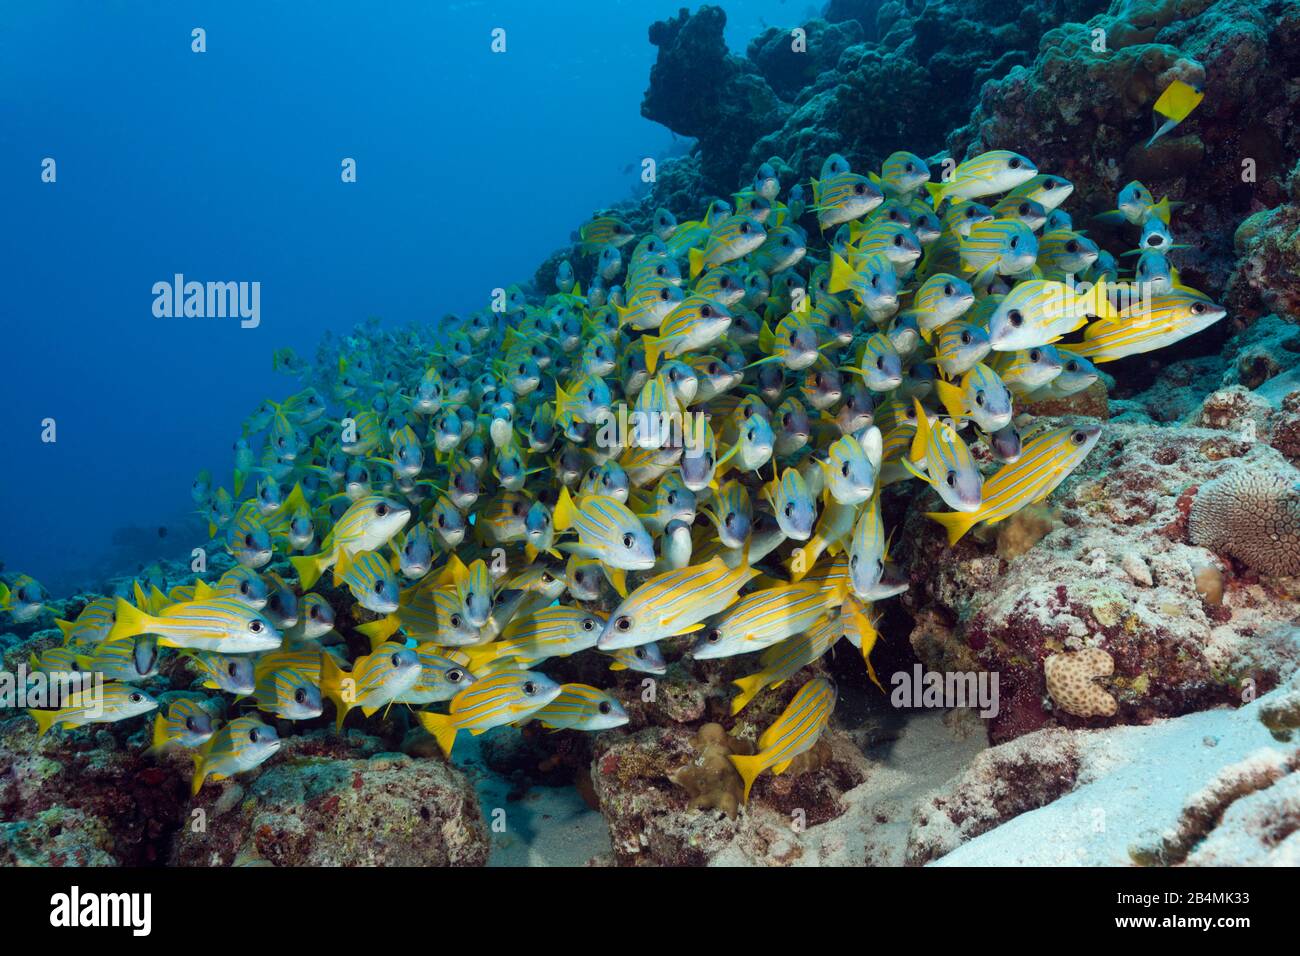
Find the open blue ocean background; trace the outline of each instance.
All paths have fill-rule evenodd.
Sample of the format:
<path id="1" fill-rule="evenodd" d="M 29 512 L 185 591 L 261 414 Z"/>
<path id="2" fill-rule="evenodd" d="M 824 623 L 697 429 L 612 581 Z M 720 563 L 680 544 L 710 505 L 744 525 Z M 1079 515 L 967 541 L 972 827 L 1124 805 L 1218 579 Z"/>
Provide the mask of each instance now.
<path id="1" fill-rule="evenodd" d="M 0 470 L 0 559 L 6 572 L 29 572 L 56 593 L 156 557 L 183 557 L 195 543 L 189 485 L 201 467 L 229 488 L 232 440 L 260 399 L 290 394 L 296 382 L 271 371 L 271 354 L 286 345 L 309 357 L 325 330 L 345 331 L 370 315 L 396 325 L 479 308 L 494 287 L 524 280 L 595 209 L 624 198 L 639 185 L 640 159 L 673 155 L 689 145 L 638 114 L 655 48 L 646 40 L 649 23 L 675 13 L 680 0 L 315 3 L 309 6 L 253 2 L 45 2 L 0 4 L 0 179 L 5 203 L 0 253 L 6 279 L 0 306 L 4 362 L 0 383 L 5 449 Z M 261 282 L 261 325 L 243 330 L 236 319 L 154 318 L 152 285 L 177 273 L 194 280 Z M 794 22 L 811 11 L 779 0 L 728 2 L 728 42 L 737 51 L 766 25 Z M 357 161 L 357 183 L 344 184 L 339 176 L 345 156 Z M 491 30 L 507 30 L 507 53 L 491 53 Z M 206 30 L 207 52 L 191 52 L 193 28 Z M 57 182 L 41 182 L 42 160 L 57 162 Z M 45 418 L 57 421 L 57 442 L 40 441 Z"/>

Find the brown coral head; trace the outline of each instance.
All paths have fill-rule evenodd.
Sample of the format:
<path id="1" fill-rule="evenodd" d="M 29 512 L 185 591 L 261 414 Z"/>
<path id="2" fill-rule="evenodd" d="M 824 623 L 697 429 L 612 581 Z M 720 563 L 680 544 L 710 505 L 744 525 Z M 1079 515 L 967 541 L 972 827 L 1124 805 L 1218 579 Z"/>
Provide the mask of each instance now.
<path id="1" fill-rule="evenodd" d="M 1237 559 L 1258 572 L 1275 575 L 1300 575 L 1300 473 L 1292 468 L 1259 468 L 1242 465 L 1203 486 L 1193 502 L 1189 518 L 1190 537 L 1194 543 Z"/>
<path id="2" fill-rule="evenodd" d="M 1114 662 L 1110 654 L 1100 648 L 1087 648 L 1077 652 L 1049 656 L 1043 663 L 1048 693 L 1060 709 L 1075 716 L 1087 718 L 1095 716 L 1112 717 L 1117 709 L 1117 701 L 1093 681 L 1098 678 L 1110 676 L 1114 670 Z"/>

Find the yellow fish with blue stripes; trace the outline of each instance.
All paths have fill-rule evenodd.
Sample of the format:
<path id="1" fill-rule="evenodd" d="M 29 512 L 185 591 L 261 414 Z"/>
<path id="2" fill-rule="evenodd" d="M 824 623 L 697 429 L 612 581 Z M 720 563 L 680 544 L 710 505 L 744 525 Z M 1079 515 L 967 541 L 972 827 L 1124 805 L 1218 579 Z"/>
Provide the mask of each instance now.
<path id="1" fill-rule="evenodd" d="M 814 678 L 802 686 L 779 717 L 758 739 L 759 753 L 752 755 L 729 754 L 730 760 L 744 782 L 743 801 L 747 803 L 754 781 L 764 770 L 771 769 L 778 775 L 785 772 L 796 757 L 810 749 L 816 744 L 831 715 L 837 699 L 837 691 L 833 683 L 824 678 Z"/>

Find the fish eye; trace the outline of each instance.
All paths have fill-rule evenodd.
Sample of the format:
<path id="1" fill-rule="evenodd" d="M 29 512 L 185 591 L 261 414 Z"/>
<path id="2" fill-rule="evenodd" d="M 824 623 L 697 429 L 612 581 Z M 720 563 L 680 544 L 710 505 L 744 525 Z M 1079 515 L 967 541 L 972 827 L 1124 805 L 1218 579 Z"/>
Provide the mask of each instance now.
<path id="1" fill-rule="evenodd" d="M 951 296 L 955 294 L 955 287 L 950 283 L 946 283 L 943 290 L 946 296 Z"/>
<path id="2" fill-rule="evenodd" d="M 386 517 L 389 512 L 388 506 L 384 503 L 379 503 L 375 508 L 375 512 L 376 516 L 381 518 Z"/>
<path id="3" fill-rule="evenodd" d="M 598 706 L 599 713 L 604 714 L 609 714 L 612 708 L 608 701 L 601 701 Z"/>
<path id="4" fill-rule="evenodd" d="M 1021 167 L 1021 162 L 1019 158 L 1013 158 L 1008 161 L 1008 167 L 1012 169 L 1017 169 Z"/>
<path id="5" fill-rule="evenodd" d="M 850 473 L 850 466 L 849 462 L 845 461 L 842 465 L 840 470 L 843 476 L 847 478 Z"/>
<path id="6" fill-rule="evenodd" d="M 1029 358 L 1031 362 L 1036 364 L 1041 360 L 1041 354 L 1038 349 L 1034 349 L 1029 352 Z"/>
<path id="7" fill-rule="evenodd" d="M 1022 326 L 1024 322 L 1023 314 L 1018 310 L 1013 310 L 1008 313 L 1008 322 L 1014 327 L 1018 328 Z"/>
<path id="8" fill-rule="evenodd" d="M 739 232 L 743 234 L 747 234 L 750 230 L 749 224 L 742 222 L 739 227 Z"/>
<path id="9" fill-rule="evenodd" d="M 184 724 L 186 729 L 191 732 L 196 731 L 196 726 L 194 718 L 191 716 L 186 718 Z"/>
<path id="10" fill-rule="evenodd" d="M 667 301 L 670 296 L 669 290 L 665 287 L 659 291 L 659 298 L 663 301 Z"/>
<path id="11" fill-rule="evenodd" d="M 913 172 L 915 168 L 913 163 L 909 161 L 904 166 L 904 170 L 907 172 Z"/>
<path id="12" fill-rule="evenodd" d="M 879 287 L 879 275 L 873 275 L 871 279 L 871 285 L 874 289 Z"/>
<path id="13" fill-rule="evenodd" d="M 1019 237 L 1012 237 L 1009 242 L 1009 247 L 1015 250 L 1018 246 Z"/>
<path id="14" fill-rule="evenodd" d="M 250 548 L 254 547 L 255 543 L 253 534 L 251 532 L 244 535 L 244 542 L 245 546 Z"/>
<path id="15" fill-rule="evenodd" d="M 255 619 L 249 622 L 248 628 L 250 632 L 256 634 L 260 633 L 264 630 L 264 626 L 260 620 Z"/>
<path id="16" fill-rule="evenodd" d="M 712 452 L 706 452 L 704 458 L 708 467 L 713 467 L 714 463 L 714 457 Z"/>
<path id="17" fill-rule="evenodd" d="M 464 679 L 465 673 L 458 668 L 454 668 L 447 671 L 446 676 L 447 680 L 452 683 L 459 683 Z"/>
<path id="18" fill-rule="evenodd" d="M 1076 445 L 1080 445 L 1084 444 L 1087 438 L 1086 434 L 1082 431 L 1075 431 L 1071 436 L 1071 441 Z"/>
<path id="19" fill-rule="evenodd" d="M 391 665 L 395 668 L 400 668 L 402 664 L 401 655 L 395 652 L 390 658 Z"/>
<path id="20" fill-rule="evenodd" d="M 1192 304 L 1191 309 L 1192 313 L 1198 315 L 1203 314 L 1206 310 L 1205 306 L 1201 303 L 1197 302 Z"/>
<path id="21" fill-rule="evenodd" d="M 248 737 L 250 742 L 255 743 L 259 742 L 259 733 L 257 729 L 253 729 L 249 731 Z"/>
<path id="22" fill-rule="evenodd" d="M 976 392 L 975 400 L 977 405 L 983 407 L 985 399 L 984 393 L 983 389 Z"/>
<path id="23" fill-rule="evenodd" d="M 239 589 L 241 594 L 247 595 L 249 592 L 249 587 L 247 581 L 240 583 Z"/>
<path id="24" fill-rule="evenodd" d="M 707 305 L 703 305 L 700 309 L 700 316 L 704 318 L 712 317 L 713 311 L 711 307 Z"/>
<path id="25" fill-rule="evenodd" d="M 238 670 L 238 666 L 233 660 L 227 664 L 227 672 L 229 676 L 233 678 L 237 676 Z"/>
<path id="26" fill-rule="evenodd" d="M 384 590 L 385 581 L 381 580 L 375 581 L 374 591 L 378 594 L 382 594 Z"/>
<path id="27" fill-rule="evenodd" d="M 972 343 L 972 334 L 967 330 L 963 330 L 960 335 L 961 344 L 968 345 Z"/>
<path id="28" fill-rule="evenodd" d="M 707 371 L 712 375 L 717 374 L 719 370 L 718 364 L 715 362 L 711 362 L 707 367 Z"/>
<path id="29" fill-rule="evenodd" d="M 1019 215 L 1023 216 L 1027 216 L 1030 212 L 1030 208 L 1027 203 L 1022 203 L 1018 208 Z"/>
<path id="30" fill-rule="evenodd" d="M 535 694 L 537 690 L 536 682 L 530 680 L 525 682 L 522 687 L 523 693 L 527 696 L 531 696 Z"/>
<path id="31" fill-rule="evenodd" d="M 307 699 L 307 694 L 304 688 L 299 687 L 294 694 L 294 699 L 297 704 L 304 705 Z"/>
<path id="32" fill-rule="evenodd" d="M 626 616 L 621 616 L 616 620 L 615 625 L 617 630 L 625 632 L 631 629 L 632 625 L 632 622 L 630 618 Z"/>
<path id="33" fill-rule="evenodd" d="M 787 518 L 792 517 L 794 509 L 792 504 L 787 504 L 784 509 L 784 513 Z"/>
<path id="34" fill-rule="evenodd" d="M 1071 360 L 1067 362 L 1065 367 L 1067 371 L 1072 372 L 1076 372 L 1080 369 L 1078 364 L 1076 360 Z"/>
<path id="35" fill-rule="evenodd" d="M 883 370 L 884 366 L 884 356 L 882 355 L 877 357 L 875 365 L 878 370 Z"/>
<path id="36" fill-rule="evenodd" d="M 445 528 L 446 524 L 446 519 L 445 515 L 440 513 L 437 517 L 437 523 L 440 528 Z"/>
<path id="37" fill-rule="evenodd" d="M 893 238 L 893 245 L 897 247 L 901 247 L 903 243 L 903 238 L 901 234 L 896 234 Z"/>
<path id="38" fill-rule="evenodd" d="M 706 640 L 710 643 L 718 643 L 722 637 L 720 629 L 716 628 L 710 629 L 706 636 Z"/>
<path id="39" fill-rule="evenodd" d="M 956 472 L 951 470 L 947 473 L 946 480 L 949 487 L 955 487 L 957 477 Z"/>
<path id="40" fill-rule="evenodd" d="M 1071 240 L 1066 243 L 1065 248 L 1068 253 L 1077 253 L 1079 249 L 1079 245 L 1077 241 Z"/>
<path id="41" fill-rule="evenodd" d="M 450 622 L 453 627 L 459 629 L 462 625 L 463 619 L 459 613 L 453 613 L 450 618 Z"/>
<path id="42" fill-rule="evenodd" d="M 632 549 L 634 545 L 634 536 L 630 533 L 623 534 L 623 544 L 625 548 Z"/>
<path id="43" fill-rule="evenodd" d="M 132 693 L 129 698 L 132 703 L 140 703 L 143 699 L 142 694 L 138 693 Z"/>
<path id="44" fill-rule="evenodd" d="M 855 569 L 857 568 L 860 562 L 859 560 L 859 556 L 855 554 L 850 557 L 850 566 Z"/>
<path id="45" fill-rule="evenodd" d="M 583 630 L 588 632 L 594 629 L 596 623 L 593 618 L 584 618 L 581 625 Z"/>

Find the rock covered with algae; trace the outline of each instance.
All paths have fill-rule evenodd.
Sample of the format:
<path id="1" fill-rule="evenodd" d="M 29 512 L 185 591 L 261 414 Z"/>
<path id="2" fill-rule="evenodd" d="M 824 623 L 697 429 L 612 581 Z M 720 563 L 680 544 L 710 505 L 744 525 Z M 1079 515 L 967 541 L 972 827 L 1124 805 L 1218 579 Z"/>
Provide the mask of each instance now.
<path id="1" fill-rule="evenodd" d="M 1198 487 L 1228 473 L 1287 467 L 1275 448 L 1219 430 L 1112 421 L 1091 457 L 1054 493 L 1052 504 L 1060 521 L 1030 548 L 1010 557 L 998 553 L 998 539 L 1009 532 L 994 527 L 971 535 L 952 549 L 919 513 L 909 511 L 898 552 L 910 573 L 911 587 L 902 599 L 913 619 L 910 641 L 918 656 L 931 668 L 998 672 L 1002 709 L 988 724 L 995 743 L 1053 724 L 1079 728 L 1101 721 L 1136 723 L 1241 701 L 1244 688 L 1261 692 L 1276 686 L 1300 667 L 1300 588 L 1293 579 L 1267 577 L 1191 541 L 1187 521 Z M 1114 672 L 1103 685 L 1119 704 L 1113 716 L 1078 717 L 1052 705 L 1043 664 L 1052 656 L 1097 647 L 1114 659 Z M 1223 576 L 1221 604 L 1207 602 L 1198 591 L 1198 572 L 1211 565 Z"/>
<path id="2" fill-rule="evenodd" d="M 278 866 L 480 866 L 488 860 L 488 836 L 474 791 L 462 771 L 441 760 L 417 760 L 403 754 L 379 752 L 366 757 L 351 756 L 334 741 L 297 738 L 287 758 L 270 765 L 257 775 L 224 782 L 223 787 L 203 790 L 175 844 L 172 863 L 182 865 L 230 865 L 254 860 Z M 203 812 L 203 826 L 193 825 L 195 811 Z"/>

